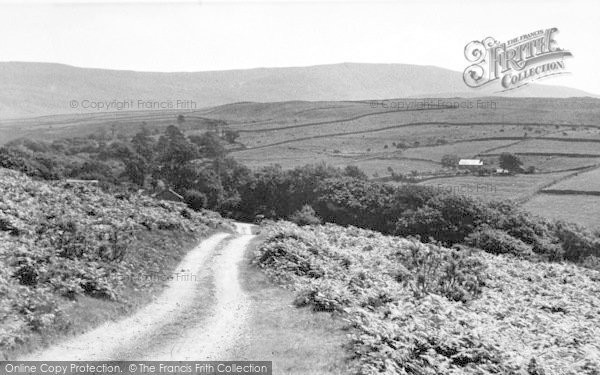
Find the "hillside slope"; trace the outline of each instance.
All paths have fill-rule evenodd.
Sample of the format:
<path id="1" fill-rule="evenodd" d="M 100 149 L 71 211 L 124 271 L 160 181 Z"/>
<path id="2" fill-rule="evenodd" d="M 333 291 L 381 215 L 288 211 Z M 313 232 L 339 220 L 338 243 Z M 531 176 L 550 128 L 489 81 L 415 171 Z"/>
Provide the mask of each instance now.
<path id="1" fill-rule="evenodd" d="M 475 250 L 452 250 L 415 240 L 389 236 L 352 227 L 346 228 L 333 225 L 299 227 L 288 222 L 270 223 L 263 228 L 264 244 L 255 254 L 254 261 L 275 279 L 294 288 L 298 293 L 296 304 L 312 306 L 316 311 L 328 311 L 348 322 L 350 351 L 354 357 L 354 374 L 539 374 L 554 375 L 596 374 L 600 364 L 599 272 L 572 265 L 532 261 L 504 255 L 494 255 Z"/>
<path id="2" fill-rule="evenodd" d="M 269 102 L 295 100 L 352 100 L 428 96 L 486 96 L 498 90 L 491 88 L 471 90 L 463 83 L 462 73 L 436 67 L 399 64 L 366 64 L 350 63 L 301 67 L 198 72 L 166 73 L 123 71 L 81 68 L 58 64 L 42 63 L 4 62 L 0 65 L 0 119 L 67 113 L 96 113 L 93 109 L 71 108 L 71 100 L 109 101 L 135 100 L 132 109 L 139 110 L 153 108 L 139 108 L 137 101 L 193 101 L 197 103 L 194 109 L 241 101 Z M 524 88 L 505 93 L 509 96 L 569 97 L 591 95 L 578 90 L 555 86 L 528 85 Z"/>
<path id="3" fill-rule="evenodd" d="M 15 171 L 0 169 L 0 309 L 0 359 L 17 347 L 34 348 L 37 344 L 31 342 L 47 342 L 48 338 L 79 330 L 126 313 L 137 304 L 145 304 L 174 274 L 174 268 L 190 247 L 219 227 L 227 229 L 228 223 L 217 214 L 207 211 L 200 213 L 188 211 L 183 204 L 158 201 L 139 194 L 108 194 L 93 186 L 74 185 L 64 182 L 45 182 L 34 180 Z"/>

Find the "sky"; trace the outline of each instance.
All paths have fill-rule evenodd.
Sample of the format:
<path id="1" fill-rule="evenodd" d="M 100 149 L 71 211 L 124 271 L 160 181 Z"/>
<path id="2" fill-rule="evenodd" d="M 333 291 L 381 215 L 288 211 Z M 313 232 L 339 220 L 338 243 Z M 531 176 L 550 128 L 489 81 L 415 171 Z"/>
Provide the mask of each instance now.
<path id="1" fill-rule="evenodd" d="M 0 61 L 26 61 L 63 63 L 76 66 L 144 71 L 196 71 L 317 65 L 347 62 L 370 63 L 400 63 L 437 66 L 461 72 L 469 65 L 463 54 L 466 43 L 492 36 L 502 42 L 536 30 L 556 27 L 560 30 L 556 38 L 559 46 L 572 52 L 574 56 L 565 62 L 570 74 L 548 78 L 540 83 L 573 87 L 600 95 L 600 75 L 598 71 L 600 53 L 596 40 L 600 35 L 600 1 L 596 0 L 508 0 L 360 1 L 195 1 L 185 0 L 172 2 L 151 0 L 97 2 L 91 1 L 0 0 Z"/>

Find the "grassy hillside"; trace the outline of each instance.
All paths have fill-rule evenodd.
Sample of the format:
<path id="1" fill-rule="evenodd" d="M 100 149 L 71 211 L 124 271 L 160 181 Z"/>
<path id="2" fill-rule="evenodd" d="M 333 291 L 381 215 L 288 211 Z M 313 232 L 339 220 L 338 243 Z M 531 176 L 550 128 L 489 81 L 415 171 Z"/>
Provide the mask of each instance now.
<path id="1" fill-rule="evenodd" d="M 139 194 L 109 194 L 94 186 L 70 184 L 63 181 L 51 182 L 37 181 L 11 170 L 0 169 L 0 296 L 0 359 L 15 350 L 26 351 L 48 342 L 54 336 L 79 332 L 108 319 L 113 319 L 148 301 L 173 274 L 175 266 L 187 251 L 202 238 L 218 227 L 227 228 L 229 224 L 217 214 L 207 211 L 200 213 L 187 210 L 184 205 L 157 201 Z"/>
<path id="2" fill-rule="evenodd" d="M 276 280 L 297 292 L 296 305 L 310 305 L 317 311 L 327 311 L 346 322 L 348 329 L 348 351 L 353 357 L 353 370 L 357 374 L 396 373 L 423 374 L 539 374 L 556 375 L 595 374 L 600 365 L 599 317 L 597 311 L 600 306 L 599 291 L 600 273 L 573 265 L 530 261 L 507 255 L 491 255 L 475 249 L 447 249 L 432 244 L 426 245 L 415 240 L 386 236 L 352 227 L 344 228 L 333 225 L 299 227 L 291 223 L 279 222 L 262 227 L 265 244 L 255 252 L 254 261 Z"/>
<path id="3" fill-rule="evenodd" d="M 600 169 L 595 169 L 585 173 L 580 174 L 573 178 L 559 183 L 550 187 L 550 189 L 557 190 L 572 190 L 584 192 L 598 192 L 600 195 Z"/>

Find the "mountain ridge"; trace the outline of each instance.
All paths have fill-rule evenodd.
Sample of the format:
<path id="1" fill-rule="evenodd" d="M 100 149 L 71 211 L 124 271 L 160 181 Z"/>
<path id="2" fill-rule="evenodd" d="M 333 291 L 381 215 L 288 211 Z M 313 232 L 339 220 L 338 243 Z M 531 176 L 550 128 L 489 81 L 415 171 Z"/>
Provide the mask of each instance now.
<path id="1" fill-rule="evenodd" d="M 133 110 L 139 109 L 139 101 L 171 102 L 175 110 L 197 109 L 236 102 L 329 101 L 358 100 L 377 100 L 394 98 L 456 97 L 504 96 L 521 97 L 598 97 L 592 94 L 568 87 L 532 84 L 512 92 L 497 94 L 490 86 L 472 91 L 462 82 L 462 73 L 429 65 L 357 63 L 347 63 L 293 67 L 261 68 L 191 72 L 142 72 L 130 70 L 112 70 L 96 68 L 83 68 L 56 63 L 14 62 L 0 62 L 0 118 L 6 119 L 72 113 L 96 113 L 99 109 L 81 108 L 81 104 L 85 99 L 91 102 L 132 101 Z M 196 108 L 180 108 L 177 100 L 193 102 Z M 73 108 L 72 101 L 77 101 L 77 108 Z"/>

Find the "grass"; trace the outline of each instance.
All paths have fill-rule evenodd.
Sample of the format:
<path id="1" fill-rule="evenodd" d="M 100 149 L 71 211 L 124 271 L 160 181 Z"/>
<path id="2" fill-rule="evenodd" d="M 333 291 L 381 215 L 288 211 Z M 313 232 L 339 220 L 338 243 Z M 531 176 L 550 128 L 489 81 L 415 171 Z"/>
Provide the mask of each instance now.
<path id="1" fill-rule="evenodd" d="M 552 140 L 534 139 L 494 151 L 495 153 L 506 152 L 514 153 L 529 152 L 553 154 L 557 153 L 576 154 L 592 154 L 600 156 L 600 144 L 596 142 L 564 142 Z"/>
<path id="2" fill-rule="evenodd" d="M 523 205 L 523 208 L 541 216 L 553 219 L 559 219 L 577 223 L 586 226 L 591 229 L 600 229 L 600 215 L 597 214 L 600 212 L 600 197 L 595 196 L 575 195 L 560 195 L 538 194 Z"/>
<path id="3" fill-rule="evenodd" d="M 584 167 L 585 166 L 590 166 L 596 164 L 600 164 L 600 158 L 588 158 L 566 157 L 547 155 L 539 156 L 521 155 L 519 158 L 525 167 L 530 166 L 535 166 L 537 172 L 549 172 L 565 170 Z"/>
<path id="4" fill-rule="evenodd" d="M 294 294 L 290 291 L 274 285 L 256 266 L 249 265 L 253 253 L 263 240 L 263 236 L 258 236 L 251 243 L 246 254 L 245 262 L 241 267 L 241 277 L 245 291 L 250 296 L 253 312 L 243 336 L 238 340 L 236 348 L 232 352 L 234 358 L 241 360 L 262 360 L 273 361 L 273 373 L 285 375 L 315 374 L 328 375 L 337 375 L 348 374 L 348 355 L 343 347 L 348 341 L 341 322 L 334 319 L 328 314 L 315 314 L 308 308 L 299 309 L 293 306 Z"/>
<path id="5" fill-rule="evenodd" d="M 600 168 L 584 173 L 582 173 L 566 180 L 562 181 L 555 185 L 551 186 L 551 189 L 556 190 L 564 190 L 587 191 L 595 191 L 600 192 Z"/>
<path id="6" fill-rule="evenodd" d="M 517 200 L 526 198 L 536 193 L 537 190 L 554 181 L 568 175 L 568 171 L 561 173 L 537 174 L 526 175 L 506 176 L 469 176 L 433 179 L 422 182 L 421 184 L 446 189 L 465 194 L 481 198 L 485 200 L 497 200 L 512 199 Z"/>
<path id="7" fill-rule="evenodd" d="M 492 141 L 477 141 L 445 145 L 424 147 L 412 148 L 405 151 L 403 155 L 407 157 L 417 157 L 431 159 L 441 161 L 442 157 L 447 154 L 452 154 L 456 155 L 460 158 L 472 158 L 485 150 L 512 143 L 515 141 L 498 141 L 494 140 Z"/>

